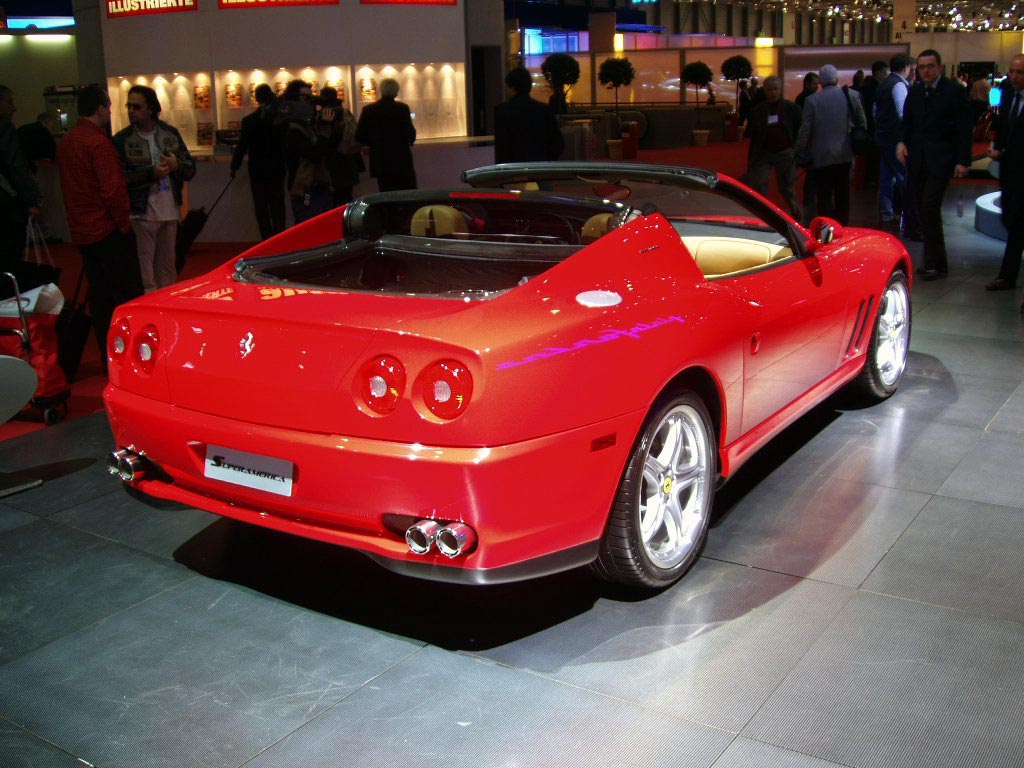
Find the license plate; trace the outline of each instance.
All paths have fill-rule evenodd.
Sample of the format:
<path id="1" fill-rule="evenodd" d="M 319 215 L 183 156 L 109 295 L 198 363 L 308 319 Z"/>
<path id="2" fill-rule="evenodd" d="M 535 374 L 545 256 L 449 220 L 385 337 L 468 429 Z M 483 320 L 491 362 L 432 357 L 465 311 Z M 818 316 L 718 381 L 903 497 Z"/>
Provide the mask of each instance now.
<path id="1" fill-rule="evenodd" d="M 204 473 L 206 477 L 283 496 L 292 496 L 293 463 L 288 461 L 209 444 L 206 451 Z"/>

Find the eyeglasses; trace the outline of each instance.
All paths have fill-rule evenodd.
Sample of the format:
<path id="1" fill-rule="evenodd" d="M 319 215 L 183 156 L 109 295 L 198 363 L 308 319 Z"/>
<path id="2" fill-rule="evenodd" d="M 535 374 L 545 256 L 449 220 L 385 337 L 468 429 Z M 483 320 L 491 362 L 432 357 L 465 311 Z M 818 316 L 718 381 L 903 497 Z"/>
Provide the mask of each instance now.
<path id="1" fill-rule="evenodd" d="M 136 103 L 126 103 L 126 108 L 130 110 L 139 110 L 143 109 L 144 105 Z"/>

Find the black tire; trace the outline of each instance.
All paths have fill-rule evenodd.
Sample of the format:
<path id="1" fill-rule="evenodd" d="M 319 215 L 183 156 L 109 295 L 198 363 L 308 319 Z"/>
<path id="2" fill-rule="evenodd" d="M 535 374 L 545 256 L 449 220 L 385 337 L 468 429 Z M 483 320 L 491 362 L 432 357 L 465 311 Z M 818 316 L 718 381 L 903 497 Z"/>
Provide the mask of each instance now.
<path id="1" fill-rule="evenodd" d="M 607 526 L 593 570 L 603 580 L 631 587 L 660 588 L 677 581 L 698 558 L 705 542 L 714 495 L 717 463 L 717 446 L 714 427 L 707 409 L 701 399 L 692 391 L 683 391 L 659 400 L 652 409 L 636 441 L 612 506 Z"/>
<path id="2" fill-rule="evenodd" d="M 872 401 L 884 400 L 896 391 L 906 366 L 909 349 L 911 326 L 911 299 L 906 274 L 898 268 L 891 276 L 880 298 L 868 348 L 864 368 L 853 384 L 858 394 Z"/>

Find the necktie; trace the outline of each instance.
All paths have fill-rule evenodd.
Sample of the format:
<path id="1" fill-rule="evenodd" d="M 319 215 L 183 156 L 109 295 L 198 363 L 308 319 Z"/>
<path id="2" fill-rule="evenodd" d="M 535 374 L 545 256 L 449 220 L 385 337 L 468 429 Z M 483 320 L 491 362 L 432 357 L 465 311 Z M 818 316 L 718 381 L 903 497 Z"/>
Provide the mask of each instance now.
<path id="1" fill-rule="evenodd" d="M 1010 121 L 1015 122 L 1020 114 L 1022 97 L 1020 92 L 1016 92 L 1010 115 Z"/>

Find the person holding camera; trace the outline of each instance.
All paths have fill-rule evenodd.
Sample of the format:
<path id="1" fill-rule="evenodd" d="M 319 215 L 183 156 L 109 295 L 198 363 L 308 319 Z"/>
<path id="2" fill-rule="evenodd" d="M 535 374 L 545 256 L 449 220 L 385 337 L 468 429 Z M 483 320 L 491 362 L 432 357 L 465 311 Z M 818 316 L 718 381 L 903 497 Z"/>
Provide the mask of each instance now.
<path id="1" fill-rule="evenodd" d="M 361 153 L 361 145 L 355 140 L 356 121 L 352 112 L 345 107 L 334 87 L 326 86 L 321 90 L 320 99 L 323 109 L 330 108 L 334 110 L 334 118 L 332 122 L 332 138 L 336 144 L 336 150 L 328 155 L 327 166 L 332 180 L 334 203 L 336 207 L 352 201 L 354 188 L 359 180 L 359 172 L 364 169 Z"/>
<path id="2" fill-rule="evenodd" d="M 278 111 L 277 119 L 281 126 L 289 194 L 295 223 L 304 222 L 335 207 L 333 185 L 327 163 L 328 157 L 337 150 L 338 138 L 334 135 L 335 108 L 324 106 L 318 113 L 313 98 L 311 84 L 299 79 L 288 82 L 282 97 L 283 102 Z"/>
<path id="3" fill-rule="evenodd" d="M 195 176 L 196 164 L 178 130 L 160 119 L 161 106 L 155 91 L 148 86 L 134 85 L 128 91 L 126 106 L 130 125 L 112 137 L 124 167 L 131 208 L 132 228 L 136 236 L 139 264 L 144 288 L 147 293 L 174 283 L 177 279 L 175 248 L 184 183 Z"/>

